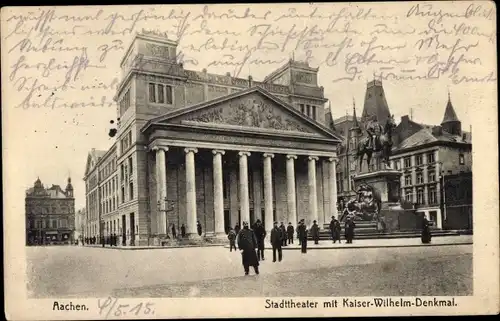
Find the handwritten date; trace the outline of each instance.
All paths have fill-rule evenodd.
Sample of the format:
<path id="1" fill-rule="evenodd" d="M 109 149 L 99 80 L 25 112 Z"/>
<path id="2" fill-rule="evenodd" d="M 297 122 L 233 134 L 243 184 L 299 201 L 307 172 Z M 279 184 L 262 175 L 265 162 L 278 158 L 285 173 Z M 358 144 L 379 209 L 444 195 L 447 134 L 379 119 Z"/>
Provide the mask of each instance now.
<path id="1" fill-rule="evenodd" d="M 150 302 L 142 302 L 135 304 L 126 303 L 121 300 L 117 298 L 109 297 L 103 300 L 99 299 L 97 305 L 98 303 L 99 314 L 107 319 L 111 316 L 116 317 L 124 317 L 128 315 L 139 316 L 152 316 L 155 314 L 154 303 Z"/>

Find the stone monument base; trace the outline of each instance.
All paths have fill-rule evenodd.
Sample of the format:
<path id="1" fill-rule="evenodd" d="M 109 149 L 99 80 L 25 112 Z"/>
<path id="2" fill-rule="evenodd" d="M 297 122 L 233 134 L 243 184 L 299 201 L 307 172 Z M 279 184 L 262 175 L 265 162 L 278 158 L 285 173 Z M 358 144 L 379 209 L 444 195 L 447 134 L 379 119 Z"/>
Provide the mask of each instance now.
<path id="1" fill-rule="evenodd" d="M 357 175 L 353 178 L 356 188 L 362 185 L 367 185 L 373 189 L 373 197 L 377 198 L 381 201 L 378 221 L 377 224 L 377 231 L 387 233 L 402 231 L 408 231 L 418 229 L 421 220 L 414 209 L 405 209 L 401 206 L 400 199 L 400 179 L 402 174 L 400 171 L 387 169 L 373 172 L 363 173 Z"/>

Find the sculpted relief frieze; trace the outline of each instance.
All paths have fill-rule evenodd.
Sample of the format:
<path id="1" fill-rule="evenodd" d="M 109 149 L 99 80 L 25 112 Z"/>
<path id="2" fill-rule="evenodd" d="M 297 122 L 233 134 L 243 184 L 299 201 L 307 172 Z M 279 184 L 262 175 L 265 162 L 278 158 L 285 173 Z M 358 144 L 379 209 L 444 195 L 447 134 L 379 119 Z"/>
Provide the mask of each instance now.
<path id="1" fill-rule="evenodd" d="M 156 57 L 166 58 L 170 58 L 171 57 L 170 52 L 170 48 L 166 46 L 162 46 L 148 43 L 147 45 L 146 43 L 146 47 L 151 56 Z"/>
<path id="2" fill-rule="evenodd" d="M 252 97 L 232 102 L 225 106 L 215 108 L 192 117 L 187 120 L 208 123 L 217 123 L 221 124 L 232 125 L 289 131 L 295 131 L 307 133 L 313 132 L 305 127 L 297 120 L 279 110 L 276 106 L 260 98 Z"/>

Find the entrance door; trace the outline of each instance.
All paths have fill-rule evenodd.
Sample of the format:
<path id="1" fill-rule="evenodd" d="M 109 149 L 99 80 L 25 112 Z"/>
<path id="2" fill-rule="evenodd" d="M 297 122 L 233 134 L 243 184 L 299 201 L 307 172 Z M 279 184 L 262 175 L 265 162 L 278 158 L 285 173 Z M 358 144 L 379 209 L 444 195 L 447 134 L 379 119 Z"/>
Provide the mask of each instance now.
<path id="1" fill-rule="evenodd" d="M 135 229 L 136 231 L 135 224 L 135 215 L 134 213 L 130 213 L 130 228 L 131 234 L 130 232 L 131 238 L 130 245 L 134 246 L 135 244 Z"/>
<path id="2" fill-rule="evenodd" d="M 126 244 L 126 216 L 124 215 L 122 215 L 122 245 L 125 246 Z"/>

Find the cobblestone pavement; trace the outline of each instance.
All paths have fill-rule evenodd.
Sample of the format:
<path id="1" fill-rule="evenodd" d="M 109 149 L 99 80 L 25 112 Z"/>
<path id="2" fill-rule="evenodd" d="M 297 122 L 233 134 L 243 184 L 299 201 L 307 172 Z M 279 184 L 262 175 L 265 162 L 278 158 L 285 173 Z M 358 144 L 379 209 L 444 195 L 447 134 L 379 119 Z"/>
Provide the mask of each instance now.
<path id="1" fill-rule="evenodd" d="M 435 247 L 372 248 L 347 250 L 326 249 L 303 254 L 298 251 L 284 251 L 284 260 L 279 263 L 272 263 L 272 252 L 266 249 L 266 260 L 261 263 L 259 275 L 244 276 L 239 252 L 232 252 L 222 247 L 130 251 L 108 250 L 100 248 L 70 247 L 27 247 L 28 290 L 32 297 L 101 297 L 109 295 L 121 297 L 188 297 L 192 296 L 213 297 L 267 296 L 414 295 L 472 295 L 472 245 L 452 245 Z"/>

